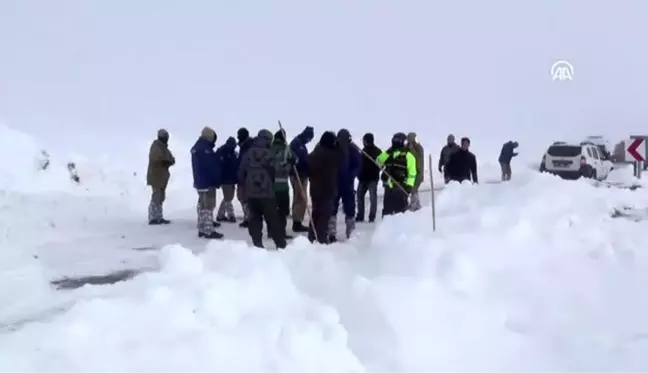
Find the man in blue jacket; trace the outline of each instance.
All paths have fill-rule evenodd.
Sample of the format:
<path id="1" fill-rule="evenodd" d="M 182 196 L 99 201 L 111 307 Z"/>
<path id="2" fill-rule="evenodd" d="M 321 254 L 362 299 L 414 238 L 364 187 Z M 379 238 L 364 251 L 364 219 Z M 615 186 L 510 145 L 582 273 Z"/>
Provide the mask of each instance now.
<path id="1" fill-rule="evenodd" d="M 219 164 L 214 148 L 217 137 L 213 129 L 204 127 L 199 138 L 191 149 L 192 167 L 194 183 L 194 188 L 198 191 L 197 218 L 198 236 L 201 238 L 216 239 L 224 238 L 222 234 L 215 231 L 213 219 L 213 213 L 216 203 L 216 190 L 220 183 L 219 179 L 220 175 Z"/>
<path id="2" fill-rule="evenodd" d="M 341 154 L 341 162 L 338 174 L 338 194 L 333 207 L 333 213 L 329 220 L 329 242 L 337 242 L 337 217 L 340 201 L 342 202 L 346 228 L 346 237 L 348 239 L 355 228 L 355 215 L 356 211 L 355 188 L 355 179 L 359 174 L 361 167 L 361 155 L 357 147 L 353 144 L 350 132 L 346 129 L 341 129 L 337 135 L 338 150 Z"/>
<path id="3" fill-rule="evenodd" d="M 253 143 L 253 139 L 250 137 L 249 132 L 246 128 L 242 127 L 237 132 L 237 137 L 239 149 L 238 162 L 239 166 L 245 154 L 251 147 Z M 236 180 L 240 183 L 237 186 L 237 198 L 239 201 L 243 210 L 244 218 L 243 222 L 239 224 L 239 227 L 244 228 L 248 228 L 248 213 L 249 215 L 247 200 L 247 196 L 244 185 L 242 184 L 241 180 Z"/>
<path id="4" fill-rule="evenodd" d="M 290 142 L 290 148 L 296 159 L 296 175 L 291 175 L 290 181 L 293 191 L 292 214 L 293 223 L 292 230 L 297 233 L 302 232 L 308 232 L 308 227 L 304 226 L 303 222 L 308 204 L 307 194 L 308 186 L 308 171 L 309 173 L 308 156 L 309 152 L 306 146 L 314 138 L 314 127 L 308 126 Z"/>
<path id="5" fill-rule="evenodd" d="M 223 222 L 235 223 L 236 219 L 234 214 L 233 201 L 235 193 L 237 181 L 238 159 L 238 155 L 236 150 L 237 142 L 234 137 L 229 137 L 224 145 L 219 147 L 216 153 L 221 167 L 221 175 L 220 180 L 223 197 L 218 209 L 216 221 Z"/>

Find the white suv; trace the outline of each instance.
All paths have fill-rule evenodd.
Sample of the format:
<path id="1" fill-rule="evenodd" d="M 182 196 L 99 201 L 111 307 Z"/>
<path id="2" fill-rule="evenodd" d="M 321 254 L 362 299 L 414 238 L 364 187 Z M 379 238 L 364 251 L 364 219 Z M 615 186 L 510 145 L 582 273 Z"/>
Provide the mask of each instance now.
<path id="1" fill-rule="evenodd" d="M 602 154 L 598 146 L 589 142 L 584 142 L 578 145 L 569 144 L 562 142 L 554 142 L 547 150 L 543 157 L 540 169 L 541 172 L 548 172 L 559 176 L 565 179 L 577 179 L 581 177 L 590 178 L 598 180 L 605 180 L 608 176 L 613 167 L 613 165 L 606 155 Z"/>

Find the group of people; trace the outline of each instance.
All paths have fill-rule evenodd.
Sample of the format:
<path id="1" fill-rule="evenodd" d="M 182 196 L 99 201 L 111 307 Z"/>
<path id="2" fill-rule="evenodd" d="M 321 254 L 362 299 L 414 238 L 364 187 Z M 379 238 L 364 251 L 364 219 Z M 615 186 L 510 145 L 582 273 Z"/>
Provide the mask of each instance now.
<path id="1" fill-rule="evenodd" d="M 454 135 L 450 134 L 447 138 L 447 143 L 442 149 L 439 158 L 438 167 L 438 171 L 444 175 L 444 180 L 446 184 L 452 181 L 462 182 L 467 180 L 478 184 L 477 163 L 475 155 L 470 150 L 470 139 L 466 137 L 461 138 L 460 145 L 456 144 Z M 509 141 L 503 144 L 498 160 L 501 168 L 501 181 L 510 181 L 512 175 L 511 162 L 514 157 L 518 155 L 514 150 L 519 146 L 518 142 L 513 141 Z"/>
<path id="2" fill-rule="evenodd" d="M 413 132 L 406 135 L 400 132 L 393 135 L 390 147 L 383 151 L 376 145 L 373 133 L 366 133 L 362 139 L 362 148 L 354 144 L 349 130 L 341 129 L 336 133 L 328 131 L 323 133 L 312 151 L 307 148 L 314 138 L 314 127 L 308 126 L 288 144 L 285 131 L 281 128 L 275 134 L 264 128 L 253 138 L 245 127 L 238 129 L 236 138 L 230 137 L 216 149 L 217 133 L 206 126 L 191 150 L 194 187 L 198 192 L 197 213 L 198 237 L 218 240 L 224 236 L 216 230 L 223 223 L 236 223 L 233 202 L 235 195 L 241 204 L 244 215 L 240 227 L 247 228 L 255 246 L 263 248 L 263 223 L 265 219 L 268 236 L 272 238 L 278 248 L 283 248 L 292 236 L 287 234 L 288 215 L 292 216 L 292 231 L 296 233 L 307 232 L 310 242 L 330 243 L 337 241 L 337 216 L 340 205 L 344 214 L 347 239 L 353 233 L 356 222 L 365 222 L 365 197 L 368 191 L 370 204 L 367 217 L 370 224 L 376 220 L 378 204 L 377 188 L 380 182 L 384 188 L 382 216 L 420 209 L 419 189 L 424 179 L 424 150 Z M 175 159 L 168 147 L 169 133 L 161 128 L 150 147 L 147 181 L 152 190 L 148 213 L 150 225 L 171 223 L 163 215 L 163 204 L 170 175 L 169 168 L 175 164 Z M 444 176 L 444 183 L 469 181 L 478 183 L 476 156 L 470 151 L 470 138 L 464 137 L 457 145 L 451 133 L 440 153 L 438 169 Z M 499 159 L 502 170 L 502 180 L 510 180 L 511 173 L 510 161 L 516 154 L 517 142 L 509 141 L 503 145 Z M 214 216 L 217 189 L 222 189 L 223 198 Z M 307 217 L 309 221 L 308 227 L 303 223 Z"/>
<path id="3" fill-rule="evenodd" d="M 191 150 L 194 187 L 198 192 L 197 215 L 198 237 L 218 240 L 224 236 L 216 230 L 223 222 L 236 223 L 233 205 L 235 194 L 241 205 L 244 215 L 240 227 L 247 228 L 255 246 L 263 247 L 263 221 L 267 226 L 267 233 L 279 248 L 284 248 L 288 239 L 292 238 L 287 232 L 288 215 L 292 215 L 292 232 L 307 232 L 310 242 L 331 243 L 337 240 L 337 215 L 341 204 L 345 218 L 346 236 L 350 236 L 355 228 L 355 223 L 365 221 L 365 196 L 368 191 L 370 203 L 368 221 L 375 222 L 378 202 L 377 191 L 379 181 L 385 188 L 382 216 L 420 209 L 418 190 L 424 178 L 424 149 L 417 141 L 415 133 L 395 133 L 390 146 L 385 152 L 375 145 L 373 133 L 363 135 L 362 149 L 354 143 L 349 130 L 341 129 L 336 133 L 328 131 L 323 133 L 311 152 L 308 147 L 314 138 L 314 128 L 308 126 L 288 144 L 285 131 L 281 128 L 275 134 L 264 128 L 252 138 L 246 128 L 239 128 L 236 138 L 230 137 L 216 149 L 217 135 L 213 129 L 205 127 Z M 163 214 L 163 204 L 170 175 L 169 168 L 175 164 L 175 159 L 168 147 L 169 133 L 162 128 L 150 147 L 147 183 L 153 189 L 149 208 L 149 225 L 170 224 Z M 223 198 L 214 216 L 217 189 L 222 189 Z M 292 208 L 291 203 L 290 186 L 292 187 Z M 357 193 L 354 187 L 358 179 Z M 308 217 L 308 226 L 303 224 Z"/>

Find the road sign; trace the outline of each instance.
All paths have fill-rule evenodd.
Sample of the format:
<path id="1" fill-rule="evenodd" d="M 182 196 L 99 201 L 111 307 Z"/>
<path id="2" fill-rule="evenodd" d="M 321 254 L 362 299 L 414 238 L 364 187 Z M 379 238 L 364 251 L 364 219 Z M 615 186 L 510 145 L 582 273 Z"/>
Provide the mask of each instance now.
<path id="1" fill-rule="evenodd" d="M 633 138 L 631 141 L 627 142 L 626 149 L 626 159 L 632 161 L 642 162 L 646 160 L 646 146 L 645 142 L 646 138 L 641 136 L 640 138 Z"/>

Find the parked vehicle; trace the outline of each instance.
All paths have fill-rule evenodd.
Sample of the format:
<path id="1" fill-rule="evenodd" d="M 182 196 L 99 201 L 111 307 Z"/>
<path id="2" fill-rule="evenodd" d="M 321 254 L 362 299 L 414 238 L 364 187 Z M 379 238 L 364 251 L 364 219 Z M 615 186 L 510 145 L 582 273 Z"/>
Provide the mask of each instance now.
<path id="1" fill-rule="evenodd" d="M 605 180 L 613 168 L 613 164 L 610 160 L 596 144 L 589 142 L 584 142 L 578 145 L 561 142 L 554 142 L 547 150 L 543 157 L 540 168 L 540 172 L 548 172 L 559 176 L 564 179 L 569 179 L 574 180 L 582 177 L 600 180 Z"/>
<path id="2" fill-rule="evenodd" d="M 610 145 L 609 141 L 608 141 L 602 136 L 589 136 L 580 144 L 587 143 L 591 143 L 597 146 L 599 150 L 599 155 L 605 158 L 603 160 L 609 160 L 614 162 L 611 152 L 609 151 Z"/>

